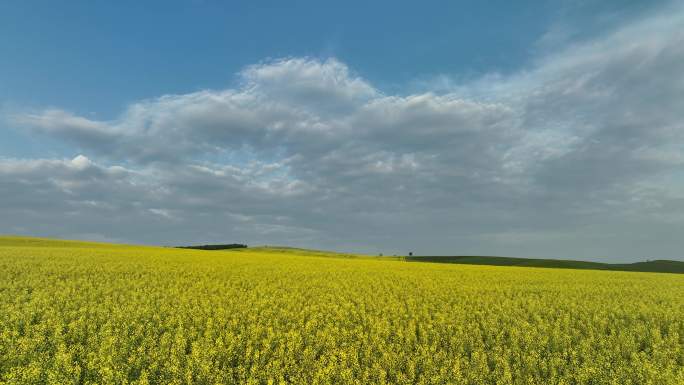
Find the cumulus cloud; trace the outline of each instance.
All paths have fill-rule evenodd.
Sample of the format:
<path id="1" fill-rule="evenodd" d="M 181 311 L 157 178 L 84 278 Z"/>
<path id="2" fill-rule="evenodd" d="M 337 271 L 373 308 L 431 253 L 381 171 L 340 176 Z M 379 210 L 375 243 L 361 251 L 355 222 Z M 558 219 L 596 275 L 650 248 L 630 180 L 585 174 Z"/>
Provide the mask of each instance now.
<path id="1" fill-rule="evenodd" d="M 17 127 L 70 142 L 83 154 L 71 160 L 0 160 L 3 208 L 28 214 L 20 227 L 47 230 L 60 218 L 74 235 L 98 226 L 106 236 L 152 243 L 228 241 L 260 242 L 387 252 L 412 250 L 424 253 L 494 253 L 511 255 L 640 257 L 645 250 L 630 244 L 634 234 L 652 229 L 642 244 L 662 251 L 668 258 L 677 257 L 666 227 L 684 220 L 675 214 L 682 206 L 681 150 L 684 145 L 681 68 L 684 58 L 684 15 L 679 8 L 618 29 L 600 37 L 567 47 L 539 59 L 527 70 L 508 76 L 490 76 L 454 86 L 448 91 L 387 95 L 336 59 L 289 58 L 252 65 L 240 72 L 236 88 L 164 96 L 134 103 L 113 121 L 94 120 L 54 108 L 12 115 L 9 120 Z M 11 231 L 13 221 L 3 221 L 0 230 Z"/>
<path id="2" fill-rule="evenodd" d="M 219 239 L 228 235 L 244 237 L 259 234 L 265 229 L 297 240 L 315 231 L 290 222 L 286 216 L 293 213 L 286 206 L 279 210 L 265 209 L 271 202 L 287 196 L 292 202 L 298 201 L 297 190 L 291 181 L 284 181 L 275 176 L 262 181 L 264 169 L 269 169 L 270 165 L 256 165 L 243 169 L 228 167 L 209 168 L 198 165 L 180 165 L 173 169 L 145 168 L 133 170 L 118 166 L 107 166 L 97 163 L 80 154 L 73 159 L 29 160 L 5 159 L 0 162 L 0 198 L 3 213 L 2 228 L 5 233 L 32 231 L 45 235 L 62 236 L 89 234 L 89 239 L 112 239 L 154 243 L 174 244 L 185 243 L 198 239 Z M 286 241 L 282 236 L 273 240 Z M 185 229 L 177 232 L 179 226 Z"/>

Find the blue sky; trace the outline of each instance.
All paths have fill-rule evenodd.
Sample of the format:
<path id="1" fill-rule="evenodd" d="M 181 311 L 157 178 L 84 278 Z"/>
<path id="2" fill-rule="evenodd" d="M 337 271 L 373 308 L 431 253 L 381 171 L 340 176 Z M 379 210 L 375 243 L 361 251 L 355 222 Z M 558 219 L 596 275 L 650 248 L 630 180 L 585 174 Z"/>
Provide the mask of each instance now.
<path id="1" fill-rule="evenodd" d="M 124 1 L 71 1 L 57 6 L 51 1 L 4 1 L 0 8 L 0 49 L 4 58 L 0 63 L 0 97 L 3 102 L 39 106 L 58 104 L 62 107 L 83 114 L 96 114 L 102 118 L 112 118 L 129 102 L 161 95 L 227 87 L 234 82 L 235 73 L 245 66 L 268 59 L 293 56 L 336 57 L 382 89 L 401 92 L 412 81 L 442 74 L 460 77 L 472 77 L 491 72 L 509 73 L 527 65 L 540 48 L 541 38 L 556 25 L 569 22 L 577 35 L 611 25 L 611 18 L 626 18 L 645 7 L 643 2 L 609 1 L 581 2 L 545 1 L 494 1 L 364 2 L 275 1 L 237 2 L 187 0 L 154 2 Z"/>
<path id="2" fill-rule="evenodd" d="M 400 252 L 409 247 L 427 253 L 488 253 L 545 256 L 576 256 L 636 259 L 651 249 L 674 259 L 677 248 L 667 230 L 676 222 L 681 186 L 674 170 L 679 163 L 679 87 L 676 81 L 682 8 L 680 1 L 546 1 L 314 2 L 230 2 L 189 0 L 156 2 L 73 1 L 60 5 L 45 1 L 7 1 L 0 4 L 0 167 L 7 197 L 5 210 L 26 219 L 22 223 L 0 222 L 0 233 L 19 233 L 151 243 L 231 241 L 277 243 L 372 252 Z M 40 214 L 27 205 L 51 194 L 51 213 Z M 635 234 L 647 235 L 642 250 L 624 244 Z M 438 231 L 416 231 L 407 223 L 413 220 Z M 102 197 L 92 195 L 109 182 L 115 186 Z M 454 219 L 467 217 L 474 225 L 464 230 Z M 100 220 L 108 212 L 123 213 L 110 221 Z M 142 233 L 132 222 L 157 229 Z M 194 190 L 181 180 L 197 178 Z M 23 188 L 43 191 L 32 198 Z M 230 240 L 215 228 L 229 228 Z M 63 226 L 49 225 L 60 216 Z M 594 240 L 597 229 L 607 235 Z"/>

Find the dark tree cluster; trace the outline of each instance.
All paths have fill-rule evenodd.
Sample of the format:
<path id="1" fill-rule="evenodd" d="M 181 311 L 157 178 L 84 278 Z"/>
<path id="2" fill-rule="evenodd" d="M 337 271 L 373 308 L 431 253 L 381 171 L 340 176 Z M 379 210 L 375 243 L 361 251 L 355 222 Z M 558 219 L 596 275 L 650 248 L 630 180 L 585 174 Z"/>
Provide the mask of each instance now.
<path id="1" fill-rule="evenodd" d="M 220 250 L 231 249 L 242 248 L 246 248 L 249 246 L 242 244 L 219 244 L 217 245 L 209 245 L 187 246 L 179 246 L 178 248 L 190 249 L 209 250 Z"/>

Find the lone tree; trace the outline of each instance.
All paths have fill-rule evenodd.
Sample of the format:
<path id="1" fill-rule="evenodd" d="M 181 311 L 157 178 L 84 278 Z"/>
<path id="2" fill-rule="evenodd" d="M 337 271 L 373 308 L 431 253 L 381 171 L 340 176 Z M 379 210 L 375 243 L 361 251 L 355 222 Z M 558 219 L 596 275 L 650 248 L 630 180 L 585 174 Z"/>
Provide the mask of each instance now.
<path id="1" fill-rule="evenodd" d="M 413 256 L 413 253 L 411 252 L 408 253 L 409 256 Z"/>

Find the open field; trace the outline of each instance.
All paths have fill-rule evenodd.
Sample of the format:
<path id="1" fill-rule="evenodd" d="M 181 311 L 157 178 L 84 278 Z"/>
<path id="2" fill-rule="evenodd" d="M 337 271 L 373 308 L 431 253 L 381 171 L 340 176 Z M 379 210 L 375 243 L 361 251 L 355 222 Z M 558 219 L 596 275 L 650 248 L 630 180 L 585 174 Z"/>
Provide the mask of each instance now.
<path id="1" fill-rule="evenodd" d="M 441 384 L 684 384 L 684 275 L 669 274 L 420 263 L 368 258 L 321 258 L 325 253 L 266 249 L 231 251 L 208 251 L 0 237 L 0 384 L 9 384 Z"/>

